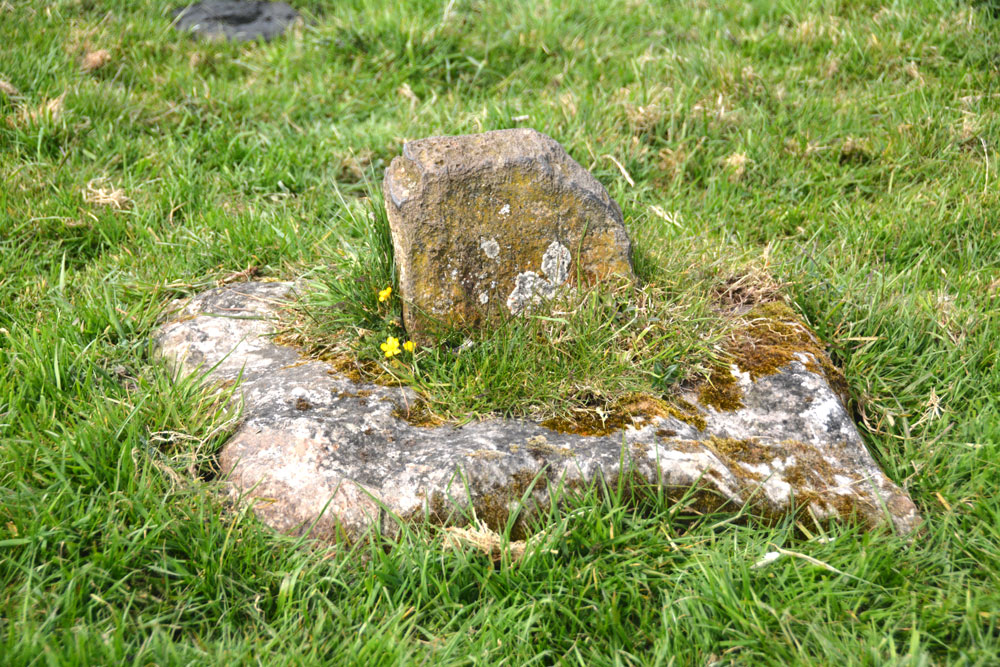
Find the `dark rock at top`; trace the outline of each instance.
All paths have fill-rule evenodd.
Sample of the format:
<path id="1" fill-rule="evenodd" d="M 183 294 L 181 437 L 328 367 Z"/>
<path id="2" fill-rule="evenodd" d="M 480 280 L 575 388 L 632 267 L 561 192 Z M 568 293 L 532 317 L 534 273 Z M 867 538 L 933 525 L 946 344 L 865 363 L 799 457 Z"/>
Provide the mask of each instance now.
<path id="1" fill-rule="evenodd" d="M 201 38 L 236 41 L 252 41 L 258 39 L 269 40 L 282 34 L 299 16 L 296 10 L 287 4 L 282 2 L 227 0 L 206 0 L 173 11 L 175 29 L 190 32 Z"/>

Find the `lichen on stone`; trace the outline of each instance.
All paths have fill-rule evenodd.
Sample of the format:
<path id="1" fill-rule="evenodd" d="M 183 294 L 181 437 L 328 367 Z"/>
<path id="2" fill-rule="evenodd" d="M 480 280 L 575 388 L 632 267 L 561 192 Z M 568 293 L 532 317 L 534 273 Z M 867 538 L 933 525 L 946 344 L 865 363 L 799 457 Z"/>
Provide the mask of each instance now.
<path id="1" fill-rule="evenodd" d="M 864 494 L 865 487 L 859 489 L 855 486 L 867 484 L 862 476 L 855 472 L 836 467 L 827 460 L 828 454 L 813 445 L 794 440 L 766 444 L 754 438 L 740 439 L 712 437 L 706 442 L 740 483 L 742 492 L 762 517 L 778 519 L 788 512 L 781 507 L 784 502 L 791 504 L 792 515 L 811 510 L 813 516 L 819 518 L 837 516 L 847 519 L 856 514 L 866 516 L 866 523 L 871 523 L 871 517 L 878 515 L 879 511 Z M 768 496 L 764 489 L 769 486 L 788 490 L 780 502 Z"/>
<path id="2" fill-rule="evenodd" d="M 571 264 L 571 254 L 568 248 L 567 248 L 558 241 L 553 241 L 546 250 L 542 257 L 541 268 L 550 283 L 553 287 L 557 287 L 565 283 L 569 275 L 569 268 Z"/>
<path id="3" fill-rule="evenodd" d="M 654 418 L 672 418 L 695 427 L 700 430 L 704 429 L 705 421 L 696 407 L 678 398 L 672 404 L 663 399 L 646 394 L 632 393 L 601 408 L 586 410 L 578 409 L 567 415 L 551 418 L 540 423 L 544 427 L 557 432 L 585 436 L 604 436 L 634 425 L 638 426 Z"/>
<path id="4" fill-rule="evenodd" d="M 417 400 L 413 402 L 402 406 L 397 406 L 392 413 L 393 416 L 415 426 L 424 427 L 435 427 L 440 426 L 446 422 L 431 410 L 425 401 L 421 400 Z"/>
<path id="5" fill-rule="evenodd" d="M 528 271 L 521 273 L 516 277 L 514 290 L 509 295 L 506 303 L 511 314 L 516 315 L 529 310 L 531 306 L 539 304 L 543 299 L 548 300 L 554 297 L 558 288 L 564 284 L 569 276 L 569 268 L 571 264 L 571 255 L 569 250 L 557 241 L 553 241 L 546 250 L 542 257 L 541 268 L 544 278 L 533 271 Z"/>
<path id="6" fill-rule="evenodd" d="M 499 256 L 500 250 L 499 243 L 492 237 L 487 239 L 483 239 L 480 243 L 480 247 L 487 258 L 491 259 L 495 259 Z"/>
<path id="7" fill-rule="evenodd" d="M 698 389 L 699 402 L 721 411 L 734 411 L 743 407 L 742 392 L 735 372 L 747 373 L 752 383 L 765 376 L 776 374 L 792 362 L 801 363 L 807 370 L 823 376 L 841 399 L 846 401 L 849 391 L 843 373 L 832 364 L 820 340 L 801 320 L 787 304 L 776 301 L 757 305 L 741 317 L 741 325 L 736 327 L 725 346 L 726 356 L 735 368 L 721 364 L 716 366 Z"/>

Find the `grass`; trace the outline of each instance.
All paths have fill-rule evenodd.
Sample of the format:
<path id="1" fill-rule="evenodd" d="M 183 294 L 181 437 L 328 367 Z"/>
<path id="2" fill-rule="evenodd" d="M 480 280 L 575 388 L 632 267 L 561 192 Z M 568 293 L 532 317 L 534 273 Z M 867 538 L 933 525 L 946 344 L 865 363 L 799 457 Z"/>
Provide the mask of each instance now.
<path id="1" fill-rule="evenodd" d="M 681 248 L 661 264 L 640 261 L 639 285 L 625 281 L 561 295 L 550 304 L 541 304 L 529 316 L 509 319 L 496 328 L 481 332 L 456 330 L 434 345 L 425 345 L 388 358 L 381 345 L 391 338 L 405 340 L 389 227 L 380 191 L 360 202 L 346 205 L 337 227 L 356 231 L 357 245 L 325 249 L 329 263 L 315 270 L 278 340 L 297 343 L 319 358 L 332 359 L 370 381 L 412 385 L 433 418 L 465 421 L 489 414 L 591 422 L 620 412 L 631 396 L 650 396 L 671 400 L 685 381 L 704 378 L 721 363 L 720 343 L 738 319 L 720 312 L 712 290 L 721 291 L 718 284 L 700 270 L 675 271 L 670 268 L 690 263 L 691 248 Z M 761 276 L 748 276 L 762 284 Z"/>
<path id="2" fill-rule="evenodd" d="M 287 663 L 734 663 L 992 664 L 1000 650 L 1000 504 L 1000 366 L 997 362 L 1000 296 L 998 19 L 993 4 L 950 0 L 666 3 L 301 2 L 311 20 L 286 38 L 267 45 L 202 44 L 175 37 L 168 27 L 169 2 L 0 2 L 0 209 L 0 652 L 6 664 L 250 662 Z M 689 504 L 595 492 L 552 512 L 548 546 L 515 564 L 444 548 L 439 532 L 412 526 L 393 545 L 379 539 L 351 548 L 315 548 L 270 532 L 219 493 L 212 460 L 232 421 L 193 379 L 179 385 L 151 358 L 149 337 L 165 301 L 248 275 L 285 279 L 325 270 L 338 248 L 363 248 L 358 229 L 344 222 L 406 138 L 530 125 L 558 139 L 621 203 L 645 276 L 655 269 L 687 286 L 703 280 L 738 289 L 739 266 L 764 267 L 786 286 L 793 305 L 829 344 L 846 376 L 863 438 L 890 477 L 907 487 L 927 522 L 913 542 L 844 525 L 817 536 L 790 526 L 740 525 L 739 516 L 693 516 Z M 86 72 L 83 59 L 102 48 L 111 56 L 103 66 Z M 782 556 L 768 566 L 752 567 L 769 551 Z"/>

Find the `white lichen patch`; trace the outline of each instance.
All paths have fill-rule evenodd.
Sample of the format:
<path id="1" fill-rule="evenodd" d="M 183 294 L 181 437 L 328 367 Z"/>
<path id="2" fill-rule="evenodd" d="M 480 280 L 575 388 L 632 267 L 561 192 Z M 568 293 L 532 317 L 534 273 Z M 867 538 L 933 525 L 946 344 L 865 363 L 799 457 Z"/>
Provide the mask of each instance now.
<path id="1" fill-rule="evenodd" d="M 490 259 L 495 259 L 499 256 L 500 248 L 498 243 L 493 237 L 488 239 L 481 239 L 480 246 L 485 255 Z"/>
<path id="2" fill-rule="evenodd" d="M 837 474 L 833 477 L 835 486 L 828 489 L 829 492 L 843 496 L 859 496 L 864 495 L 859 493 L 855 486 L 857 482 L 843 475 Z"/>
<path id="3" fill-rule="evenodd" d="M 777 477 L 770 477 L 763 482 L 763 489 L 765 494 L 770 501 L 776 504 L 781 505 L 785 504 L 790 498 L 792 493 L 792 485 Z"/>
<path id="4" fill-rule="evenodd" d="M 739 461 L 738 465 L 757 476 L 765 478 L 771 477 L 775 472 L 768 464 L 760 463 L 755 464 L 747 462 Z"/>
<path id="5" fill-rule="evenodd" d="M 541 266 L 542 271 L 553 286 L 558 286 L 564 283 L 568 278 L 571 261 L 571 253 L 567 248 L 557 241 L 553 241 L 544 253 Z"/>
<path id="6" fill-rule="evenodd" d="M 815 356 L 809 353 L 803 352 L 796 352 L 792 355 L 804 366 L 817 363 Z"/>
<path id="7" fill-rule="evenodd" d="M 825 391 L 818 394 L 803 415 L 809 427 L 814 442 L 819 442 L 826 436 L 831 424 L 838 426 L 840 422 L 838 418 L 842 411 L 843 407 L 838 397 L 831 391 Z"/>
<path id="8" fill-rule="evenodd" d="M 521 313 L 530 305 L 540 303 L 541 299 L 551 299 L 555 294 L 556 288 L 567 281 L 571 260 L 570 250 L 557 241 L 553 241 L 546 250 L 542 257 L 541 268 L 546 278 L 540 276 L 531 270 L 519 274 L 515 280 L 515 287 L 508 297 L 507 306 L 511 313 L 516 315 Z"/>
<path id="9" fill-rule="evenodd" d="M 650 448 L 647 452 L 647 458 L 657 463 L 662 472 L 664 482 L 670 484 L 683 484 L 687 480 L 704 478 L 707 472 L 711 471 L 714 475 L 713 484 L 725 495 L 732 498 L 739 498 L 738 481 L 718 458 L 709 451 L 685 451 L 666 448 Z"/>
<path id="10" fill-rule="evenodd" d="M 508 215 L 509 215 L 511 209 L 509 204 L 504 204 L 499 211 L 499 216 L 504 217 Z"/>
<path id="11" fill-rule="evenodd" d="M 515 279 L 515 285 L 506 302 L 508 308 L 512 314 L 518 315 L 531 305 L 540 303 L 542 298 L 551 298 L 554 294 L 554 288 L 548 281 L 532 271 L 528 271 L 519 274 Z"/>
<path id="12" fill-rule="evenodd" d="M 843 475 L 835 474 L 834 477 L 834 481 L 838 487 L 841 487 L 847 489 L 851 489 L 852 485 L 855 484 L 853 480 Z"/>
<path id="13" fill-rule="evenodd" d="M 404 201 L 410 198 L 410 195 L 418 188 L 418 183 L 408 172 L 401 170 L 395 177 L 392 184 L 394 198 L 399 201 Z"/>
<path id="14" fill-rule="evenodd" d="M 741 389 L 745 390 L 749 388 L 753 385 L 751 374 L 748 372 L 742 371 L 737 364 L 730 364 L 730 368 L 731 372 Z"/>

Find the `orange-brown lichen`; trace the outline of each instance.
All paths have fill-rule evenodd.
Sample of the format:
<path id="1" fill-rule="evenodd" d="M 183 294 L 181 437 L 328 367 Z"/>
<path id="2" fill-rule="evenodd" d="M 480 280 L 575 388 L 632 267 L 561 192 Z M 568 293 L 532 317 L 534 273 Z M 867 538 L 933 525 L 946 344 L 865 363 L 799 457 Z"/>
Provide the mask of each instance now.
<path id="1" fill-rule="evenodd" d="M 761 445 L 757 440 L 751 439 L 736 440 L 738 439 L 712 437 L 707 442 L 708 446 L 724 461 L 746 463 L 754 465 L 770 463 L 776 455 L 769 447 Z"/>
<path id="2" fill-rule="evenodd" d="M 506 454 L 501 451 L 480 449 L 468 454 L 469 457 L 484 460 L 499 460 L 505 458 Z"/>
<path id="3" fill-rule="evenodd" d="M 736 329 L 725 346 L 727 356 L 741 372 L 748 373 L 752 381 L 776 373 L 794 361 L 799 361 L 811 372 L 824 376 L 835 392 L 844 400 L 848 395 L 848 388 L 842 372 L 832 364 L 817 336 L 807 327 L 787 304 L 776 301 L 757 305 L 742 317 L 744 325 Z M 742 392 L 729 367 L 721 365 L 714 368 L 708 379 L 703 382 L 698 389 L 699 400 L 704 404 L 720 410 L 730 411 L 742 408 Z"/>
<path id="4" fill-rule="evenodd" d="M 301 334 L 293 331 L 283 331 L 270 338 L 276 344 L 297 349 L 308 358 L 324 362 L 332 367 L 331 374 L 342 375 L 352 382 L 357 383 L 370 383 L 385 386 L 392 386 L 399 383 L 376 361 L 359 359 L 354 354 L 334 349 L 330 347 L 313 345 Z M 306 363 L 307 359 L 295 363 Z"/>
<path id="5" fill-rule="evenodd" d="M 556 432 L 587 436 L 603 436 L 619 431 L 630 425 L 639 425 L 656 417 L 663 418 L 673 418 L 702 430 L 706 427 L 706 422 L 697 409 L 689 403 L 678 399 L 673 406 L 660 398 L 644 394 L 629 394 L 603 409 L 579 410 L 569 416 L 552 418 L 541 423 L 542 426 Z"/>
<path id="6" fill-rule="evenodd" d="M 525 444 L 527 449 L 534 453 L 548 455 L 556 455 L 566 457 L 575 456 L 573 450 L 567 447 L 557 447 L 548 442 L 547 438 L 542 435 L 539 435 L 528 438 Z"/>
<path id="7" fill-rule="evenodd" d="M 403 406 L 397 407 L 392 413 L 394 417 L 401 419 L 415 426 L 424 427 L 435 427 L 444 424 L 445 420 L 433 412 L 425 402 L 421 400 L 417 400 L 410 404 Z"/>
<path id="8" fill-rule="evenodd" d="M 742 400 L 742 391 L 728 366 L 717 366 L 712 372 L 707 380 L 702 384 L 698 393 L 700 403 L 714 408 L 720 411 L 734 411 L 744 407 Z"/>

